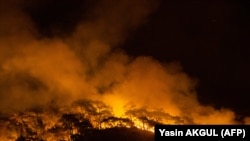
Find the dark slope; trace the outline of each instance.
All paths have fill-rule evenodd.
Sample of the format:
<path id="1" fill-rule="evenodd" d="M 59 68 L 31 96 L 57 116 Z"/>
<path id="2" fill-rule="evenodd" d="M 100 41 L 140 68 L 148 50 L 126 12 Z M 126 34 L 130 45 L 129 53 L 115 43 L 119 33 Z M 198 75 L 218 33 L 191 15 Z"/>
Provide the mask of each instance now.
<path id="1" fill-rule="evenodd" d="M 77 139 L 74 140 L 79 141 L 154 141 L 154 133 L 134 128 L 109 128 L 111 129 L 100 130 L 96 130 L 92 131 L 92 133 L 87 135 L 84 137 L 80 137 Z"/>

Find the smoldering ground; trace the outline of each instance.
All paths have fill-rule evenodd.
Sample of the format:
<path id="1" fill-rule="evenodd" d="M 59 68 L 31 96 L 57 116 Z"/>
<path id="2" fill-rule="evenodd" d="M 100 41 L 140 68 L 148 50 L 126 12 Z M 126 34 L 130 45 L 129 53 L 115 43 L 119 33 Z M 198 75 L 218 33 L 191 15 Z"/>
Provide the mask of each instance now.
<path id="1" fill-rule="evenodd" d="M 37 106 L 45 106 L 55 104 L 61 106 L 65 106 L 78 99 L 87 99 L 100 100 L 112 106 L 114 113 L 119 116 L 123 116 L 123 107 L 126 103 L 131 102 L 135 103 L 139 107 L 162 108 L 171 115 L 176 116 L 187 117 L 195 123 L 225 123 L 229 124 L 236 123 L 235 118 L 235 113 L 229 109 L 216 109 L 211 106 L 205 106 L 199 103 L 195 89 L 197 82 L 182 71 L 180 63 L 169 63 L 163 64 L 148 56 L 139 56 L 135 58 L 127 55 L 122 50 L 116 47 L 123 43 L 130 32 L 146 22 L 149 15 L 156 10 L 159 3 L 153 0 L 145 0 L 97 1 L 91 5 L 87 12 L 81 9 L 65 18 L 71 17 L 75 14 L 83 15 L 84 12 L 86 16 L 78 16 L 72 24 L 53 22 L 57 24 L 41 24 L 42 23 L 49 23 L 53 18 L 47 19 L 55 12 L 57 7 L 50 7 L 50 10 L 45 8 L 50 6 L 50 2 L 45 2 L 40 11 L 29 12 L 42 5 L 39 1 L 29 3 L 24 1 L 11 0 L 7 2 L 1 1 L 0 34 L 0 102 L 0 109 L 2 113 L 7 113 L 25 110 Z M 45 11 L 45 16 L 41 23 L 37 23 L 39 18 L 37 13 Z M 60 1 L 53 1 L 54 4 Z M 62 9 L 68 7 L 64 5 Z M 47 32 L 42 33 L 43 29 Z"/>

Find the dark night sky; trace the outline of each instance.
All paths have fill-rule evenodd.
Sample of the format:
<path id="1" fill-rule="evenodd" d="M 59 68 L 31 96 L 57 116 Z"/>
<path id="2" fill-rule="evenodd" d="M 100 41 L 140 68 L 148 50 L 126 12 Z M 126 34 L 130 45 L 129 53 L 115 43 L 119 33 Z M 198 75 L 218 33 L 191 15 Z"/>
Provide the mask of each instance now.
<path id="1" fill-rule="evenodd" d="M 248 110 L 250 106 L 249 98 L 250 68 L 249 62 L 250 58 L 249 40 L 250 34 L 250 1 L 246 1 L 234 0 L 236 1 L 222 0 L 215 1 L 207 0 L 162 0 L 157 10 L 149 16 L 148 22 L 138 28 L 134 31 L 130 33 L 123 47 L 128 54 L 136 56 L 139 55 L 146 55 L 151 56 L 163 62 L 177 61 L 181 63 L 185 72 L 191 76 L 199 80 L 199 84 L 197 87 L 197 91 L 200 101 L 205 104 L 213 104 L 217 107 L 226 107 L 231 108 L 242 114 L 250 114 Z M 27 8 L 32 18 L 42 33 L 46 36 L 50 35 L 51 29 L 56 26 L 58 28 L 64 29 L 64 33 L 71 32 L 72 28 L 68 28 L 75 26 L 79 19 L 83 20 L 88 14 L 88 10 L 94 2 L 77 0 L 72 3 L 65 0 L 60 1 L 54 0 L 49 4 L 45 1 L 32 8 Z M 75 14 L 84 8 L 85 14 Z M 57 7 L 56 11 L 53 6 Z M 50 18 L 48 19 L 48 13 Z"/>
<path id="2" fill-rule="evenodd" d="M 241 114 L 250 114 L 248 107 L 250 107 L 249 99 L 250 69 L 250 51 L 249 47 L 250 27 L 250 1 L 234 2 L 230 2 L 227 0 L 214 1 L 208 0 L 196 1 L 198 0 L 167 0 L 162 2 L 158 11 L 153 14 L 149 22 L 134 33 L 128 40 L 125 45 L 126 50 L 131 54 L 135 55 L 139 55 L 143 54 L 152 56 L 163 62 L 174 61 L 179 61 L 183 66 L 184 71 L 193 77 L 199 79 L 199 83 L 197 90 L 200 101 L 207 104 L 213 104 L 217 107 L 229 107 L 235 110 Z"/>

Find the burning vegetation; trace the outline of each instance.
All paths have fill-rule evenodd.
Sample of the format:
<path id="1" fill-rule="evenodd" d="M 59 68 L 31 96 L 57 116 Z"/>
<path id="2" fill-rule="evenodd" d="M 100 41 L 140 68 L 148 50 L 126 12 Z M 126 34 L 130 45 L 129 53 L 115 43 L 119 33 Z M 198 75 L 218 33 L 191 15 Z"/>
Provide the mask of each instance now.
<path id="1" fill-rule="evenodd" d="M 154 0 L 144 0 L 98 1 L 90 10 L 84 20 L 78 20 L 71 33 L 62 37 L 57 35 L 46 37 L 41 35 L 30 15 L 24 8 L 40 5 L 39 1 L 31 3 L 20 0 L 10 0 L 4 2 L 0 1 L 0 116 L 0 140 L 4 141 L 23 140 L 43 140 L 47 141 L 66 140 L 94 140 L 93 136 L 101 131 L 112 131 L 122 129 L 136 132 L 138 128 L 152 134 L 154 124 L 236 124 L 245 122 L 235 120 L 236 116 L 232 110 L 224 108 L 217 109 L 213 107 L 200 104 L 195 91 L 196 81 L 183 72 L 180 63 L 162 63 L 148 56 L 131 57 L 117 47 L 125 41 L 128 31 L 132 31 L 141 24 L 146 23 L 146 18 L 159 4 Z M 60 30 L 55 27 L 55 31 Z M 246 122 L 250 120 L 246 118 Z"/>
<path id="2" fill-rule="evenodd" d="M 127 128 L 133 130 L 137 129 L 146 131 L 153 132 L 153 128 L 155 124 L 167 123 L 168 124 L 184 124 L 184 120 L 179 117 L 172 116 L 162 110 L 157 109 L 155 110 L 150 110 L 146 108 L 127 107 L 124 116 L 120 117 L 116 117 L 112 112 L 112 108 L 104 104 L 103 102 L 84 99 L 73 102 L 71 106 L 62 108 L 63 107 L 49 107 L 45 110 L 43 107 L 39 107 L 18 113 L 14 113 L 10 115 L 1 115 L 1 140 L 7 141 L 20 140 L 42 140 L 46 141 L 67 140 L 71 140 L 73 141 L 79 139 L 87 138 L 98 131 L 101 130 L 124 128 Z"/>

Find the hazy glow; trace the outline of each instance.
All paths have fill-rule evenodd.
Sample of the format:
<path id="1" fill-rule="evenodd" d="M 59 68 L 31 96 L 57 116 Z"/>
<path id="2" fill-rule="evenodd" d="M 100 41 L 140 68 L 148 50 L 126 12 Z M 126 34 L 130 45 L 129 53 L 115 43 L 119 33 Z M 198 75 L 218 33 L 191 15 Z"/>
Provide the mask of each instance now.
<path id="1" fill-rule="evenodd" d="M 32 21 L 21 10 L 19 6 L 14 7 L 15 11 L 10 12 L 12 9 L 0 7 L 2 11 L 0 17 L 0 111 L 4 114 L 9 114 L 40 106 L 50 109 L 51 104 L 62 108 L 66 107 L 76 100 L 83 99 L 99 100 L 112 107 L 115 116 L 120 117 L 125 117 L 125 112 L 124 105 L 131 102 L 138 108 L 147 107 L 143 109 L 163 109 L 164 112 L 149 112 L 144 116 L 152 116 L 158 114 L 159 117 L 166 117 L 168 112 L 168 117 L 175 118 L 180 116 L 184 123 L 205 124 L 236 124 L 234 112 L 229 109 L 216 109 L 211 106 L 203 106 L 197 99 L 195 89 L 196 81 L 189 77 L 186 73 L 182 71 L 181 65 L 177 63 L 162 64 L 153 58 L 145 56 L 131 57 L 121 51 L 112 51 L 113 47 L 122 43 L 125 39 L 127 30 L 135 28 L 145 21 L 145 19 L 150 12 L 155 9 L 156 5 L 154 0 L 150 1 L 141 0 L 137 1 L 131 0 L 124 0 L 113 3 L 109 0 L 99 4 L 90 14 L 94 14 L 93 19 L 79 23 L 77 28 L 74 34 L 64 39 L 56 38 L 36 39 L 37 31 L 34 27 Z M 47 129 L 51 128 L 58 119 L 58 115 L 52 112 L 49 112 L 42 115 Z M 12 139 L 18 136 L 16 131 L 6 131 L 5 125 L 1 126 L 0 134 L 8 136 Z M 152 132 L 152 127 L 143 126 L 141 122 L 134 120 L 139 128 L 146 128 Z M 47 140 L 55 140 L 54 136 L 45 134 Z M 170 119 L 163 119 L 163 123 L 174 124 Z M 9 140 L 6 138 L 1 136 L 1 140 Z M 245 122 L 249 123 L 248 117 Z M 5 5 L 9 5 L 7 0 Z M 10 4 L 15 1 L 11 0 Z"/>

